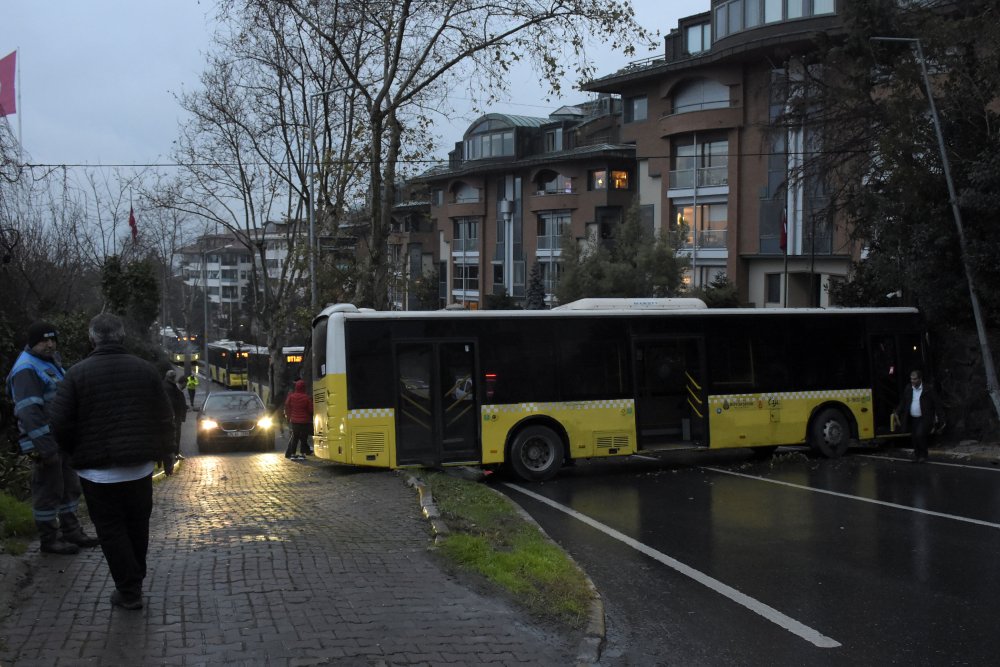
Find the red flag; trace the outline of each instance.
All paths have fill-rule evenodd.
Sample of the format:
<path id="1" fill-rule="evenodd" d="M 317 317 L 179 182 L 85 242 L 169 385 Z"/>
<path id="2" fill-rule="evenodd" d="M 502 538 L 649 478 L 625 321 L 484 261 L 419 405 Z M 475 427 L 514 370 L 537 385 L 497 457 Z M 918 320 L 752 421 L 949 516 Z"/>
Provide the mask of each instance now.
<path id="1" fill-rule="evenodd" d="M 0 117 L 14 114 L 16 110 L 15 83 L 16 66 L 16 51 L 0 59 Z"/>
<path id="2" fill-rule="evenodd" d="M 128 223 L 131 229 L 131 233 L 133 242 L 137 242 L 137 226 L 134 214 L 134 209 L 130 206 L 130 213 Z"/>
<path id="3" fill-rule="evenodd" d="M 779 243 L 780 248 L 783 252 L 787 251 L 787 210 L 783 208 L 781 222 L 782 228 L 781 226 L 780 245 Z"/>

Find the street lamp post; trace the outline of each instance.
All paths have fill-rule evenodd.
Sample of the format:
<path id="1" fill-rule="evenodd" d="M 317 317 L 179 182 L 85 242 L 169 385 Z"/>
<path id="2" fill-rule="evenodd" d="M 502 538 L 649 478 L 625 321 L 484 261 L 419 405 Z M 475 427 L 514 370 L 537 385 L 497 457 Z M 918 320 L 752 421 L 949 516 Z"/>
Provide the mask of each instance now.
<path id="1" fill-rule="evenodd" d="M 309 226 L 310 305 L 314 313 L 317 307 L 316 251 L 315 228 L 315 209 L 312 180 L 314 175 L 315 159 L 314 151 L 315 145 L 315 101 L 319 98 L 337 92 L 348 90 L 343 86 L 314 93 L 309 96 L 311 109 L 306 109 L 309 116 L 310 137 L 308 154 L 307 195 Z"/>
<path id="2" fill-rule="evenodd" d="M 207 260 L 206 249 L 203 245 L 202 249 L 201 266 L 203 294 L 203 334 L 202 339 L 203 345 L 202 368 L 204 374 L 208 367 L 208 298 L 207 275 Z"/>
<path id="3" fill-rule="evenodd" d="M 976 291 L 973 273 L 969 261 L 961 214 L 955 189 L 951 174 L 949 160 L 928 74 L 920 40 L 916 38 L 872 37 L 872 41 L 896 42 L 907 43 L 915 47 L 927 96 L 949 194 L 950 203 L 957 232 L 963 266 L 966 276 L 970 300 L 979 339 L 987 385 L 987 391 L 991 399 L 998 417 L 1000 417 L 1000 390 L 998 386 L 997 377 Z"/>

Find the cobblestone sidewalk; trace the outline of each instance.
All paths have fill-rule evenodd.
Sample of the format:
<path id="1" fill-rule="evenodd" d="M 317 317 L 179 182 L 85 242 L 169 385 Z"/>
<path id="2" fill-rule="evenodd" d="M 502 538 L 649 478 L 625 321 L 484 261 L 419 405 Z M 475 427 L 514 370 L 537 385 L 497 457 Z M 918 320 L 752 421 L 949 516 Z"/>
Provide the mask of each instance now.
<path id="1" fill-rule="evenodd" d="M 430 552 L 431 536 L 412 490 L 397 473 L 348 469 L 316 461 L 290 462 L 277 453 L 189 457 L 174 477 L 156 485 L 145 607 L 141 612 L 112 608 L 108 600 L 113 587 L 99 548 L 72 557 L 33 553 L 27 558 L 33 574 L 12 611 L 0 624 L 0 665 L 312 665 L 573 664 L 578 639 L 536 626 L 526 614 L 501 600 L 481 595 L 441 571 Z"/>

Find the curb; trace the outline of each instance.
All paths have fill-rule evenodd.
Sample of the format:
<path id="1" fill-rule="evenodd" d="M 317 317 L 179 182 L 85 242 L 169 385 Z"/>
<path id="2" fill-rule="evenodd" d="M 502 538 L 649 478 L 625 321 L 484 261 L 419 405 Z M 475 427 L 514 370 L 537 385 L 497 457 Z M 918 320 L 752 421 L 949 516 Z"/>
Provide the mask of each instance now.
<path id="1" fill-rule="evenodd" d="M 562 549 L 522 507 L 503 494 L 491 487 L 486 486 L 494 493 L 511 503 L 521 518 L 532 525 L 551 543 L 561 550 L 583 575 L 586 585 L 591 593 L 591 604 L 588 621 L 577 649 L 576 664 L 582 666 L 596 664 L 599 660 L 606 636 L 606 629 L 603 599 L 587 573 L 581 568 L 571 556 Z M 423 481 L 411 475 L 407 475 L 406 483 L 417 491 L 422 513 L 430 521 L 435 537 L 435 544 L 446 538 L 450 532 L 434 502 L 431 490 Z"/>

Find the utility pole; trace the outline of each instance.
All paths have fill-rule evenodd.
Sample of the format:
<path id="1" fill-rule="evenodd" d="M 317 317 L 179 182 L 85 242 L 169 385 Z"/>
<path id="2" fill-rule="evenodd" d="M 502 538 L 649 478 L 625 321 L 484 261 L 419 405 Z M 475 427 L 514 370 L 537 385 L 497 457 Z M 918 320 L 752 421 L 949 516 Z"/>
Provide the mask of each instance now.
<path id="1" fill-rule="evenodd" d="M 971 266 L 968 260 L 968 252 L 958 200 L 950 169 L 950 164 L 929 78 L 920 40 L 916 38 L 871 37 L 871 41 L 899 42 L 911 44 L 915 49 L 927 95 L 949 194 L 949 198 L 958 237 L 963 265 L 966 277 L 972 309 L 977 330 L 987 385 L 987 391 L 991 399 L 998 419 L 1000 419 L 1000 390 L 991 351 L 982 316 Z"/>

